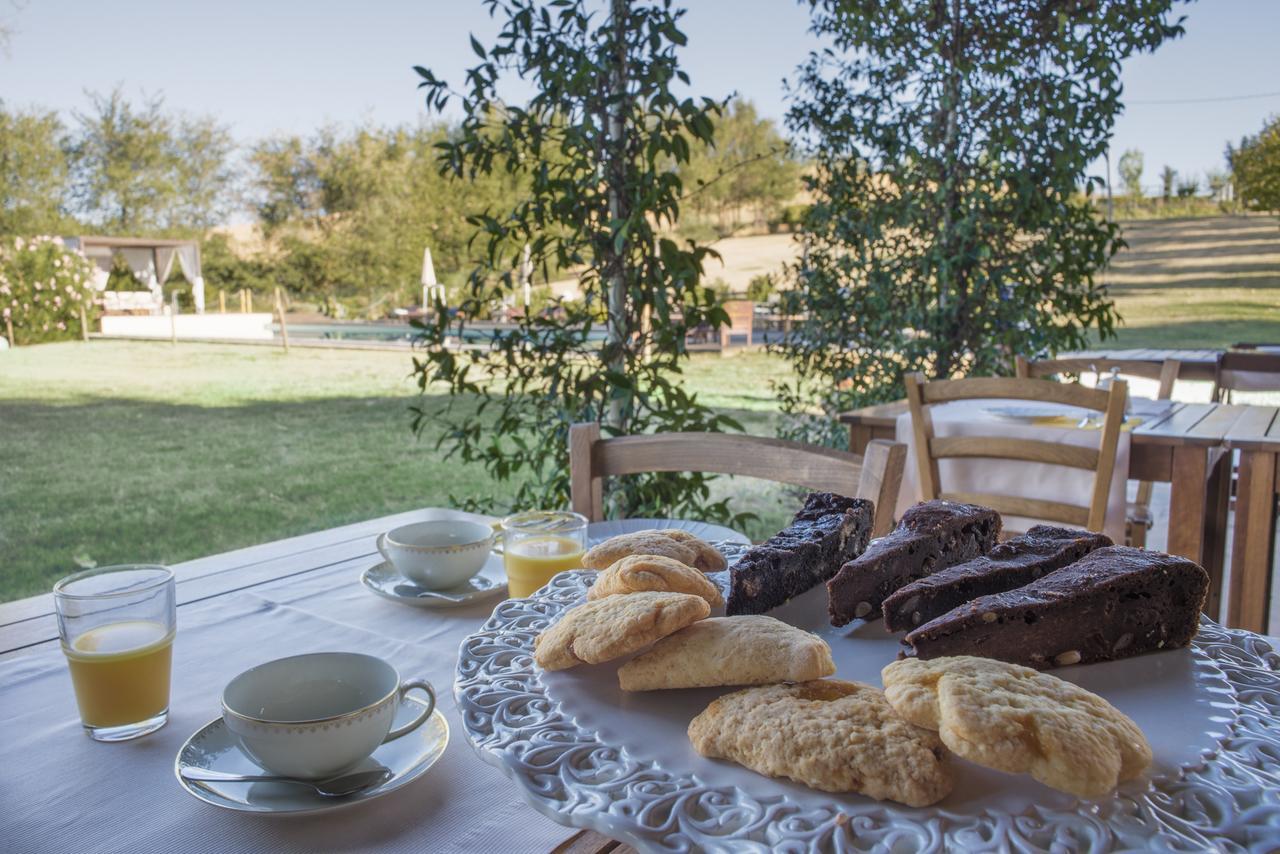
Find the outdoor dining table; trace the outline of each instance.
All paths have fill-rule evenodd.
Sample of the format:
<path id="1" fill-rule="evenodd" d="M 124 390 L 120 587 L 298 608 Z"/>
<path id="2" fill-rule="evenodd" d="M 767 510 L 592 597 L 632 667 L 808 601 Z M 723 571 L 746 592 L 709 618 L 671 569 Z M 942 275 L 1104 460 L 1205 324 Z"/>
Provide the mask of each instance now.
<path id="1" fill-rule="evenodd" d="M 1269 606 L 1271 601 L 1277 507 L 1277 497 L 1280 493 L 1280 407 L 1253 406 L 1233 424 L 1226 436 L 1226 447 L 1239 453 L 1239 470 L 1230 582 L 1226 606 L 1228 624 L 1265 634 L 1269 631 Z"/>
<path id="2" fill-rule="evenodd" d="M 322 851 L 409 852 L 551 851 L 575 832 L 535 812 L 498 770 L 482 762 L 466 741 L 452 696 L 458 646 L 492 613 L 496 599 L 448 610 L 422 610 L 377 598 L 361 587 L 360 572 L 379 560 L 374 543 L 378 532 L 452 512 L 423 509 L 177 564 L 178 627 L 174 650 L 170 719 L 164 729 L 135 741 L 112 744 L 95 742 L 83 735 L 49 594 L 0 605 L 0 850 L 17 852 Z M 188 736 L 220 714 L 220 692 L 232 677 L 251 666 L 283 656 L 329 650 L 364 652 L 389 660 L 404 678 L 424 677 L 432 682 L 453 735 L 444 754 L 422 778 L 379 799 L 332 812 L 296 817 L 259 816 L 217 809 L 183 793 L 174 776 L 175 755 Z"/>
<path id="3" fill-rule="evenodd" d="M 1217 617 L 1221 604 L 1231 480 L 1231 457 L 1223 444 L 1233 425 L 1254 407 L 1244 405 L 1175 403 L 1162 415 L 1144 421 L 1132 430 L 1128 479 L 1171 484 L 1167 551 L 1199 562 L 1210 574 L 1211 584 L 1205 612 Z M 908 410 L 905 399 L 841 413 L 837 419 L 849 428 L 850 450 L 859 454 L 873 438 L 894 439 L 898 417 Z"/>

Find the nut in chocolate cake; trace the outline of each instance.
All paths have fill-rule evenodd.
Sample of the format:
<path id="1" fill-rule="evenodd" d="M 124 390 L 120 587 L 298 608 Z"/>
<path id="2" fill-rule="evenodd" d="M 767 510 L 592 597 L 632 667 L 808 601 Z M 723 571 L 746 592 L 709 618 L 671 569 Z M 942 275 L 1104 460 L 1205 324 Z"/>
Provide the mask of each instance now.
<path id="1" fill-rule="evenodd" d="M 1112 545 L 1112 541 L 1102 534 L 1038 524 L 1023 534 L 996 545 L 989 553 L 938 571 L 908 584 L 886 598 L 882 607 L 886 628 L 891 631 L 909 630 L 933 619 L 977 597 L 1008 591 L 1025 585 L 1048 573 L 1069 565 L 1093 550 Z"/>
<path id="2" fill-rule="evenodd" d="M 828 583 L 830 616 L 833 625 L 842 626 L 857 618 L 873 619 L 879 616 L 885 598 L 910 582 L 942 569 L 987 553 L 996 542 L 1001 526 L 999 514 L 990 508 L 941 500 L 918 503 L 906 511 L 893 532 L 871 543 L 861 556 L 845 564 Z"/>
<path id="3" fill-rule="evenodd" d="M 1177 556 L 1116 545 L 1096 550 L 1075 562 L 1016 590 L 980 597 L 908 633 L 904 642 L 907 654 L 924 659 L 955 655 L 977 655 L 1044 669 L 1073 664 L 1113 660 L 1152 651 L 1186 646 L 1196 634 L 1209 580 L 1203 567 Z"/>
<path id="4" fill-rule="evenodd" d="M 868 545 L 874 514 L 874 504 L 868 500 L 850 498 L 832 493 L 811 493 L 788 527 L 762 544 L 747 551 L 730 570 L 730 588 L 726 609 L 727 615 L 758 614 L 776 607 L 833 576 L 842 564 L 861 553 Z"/>

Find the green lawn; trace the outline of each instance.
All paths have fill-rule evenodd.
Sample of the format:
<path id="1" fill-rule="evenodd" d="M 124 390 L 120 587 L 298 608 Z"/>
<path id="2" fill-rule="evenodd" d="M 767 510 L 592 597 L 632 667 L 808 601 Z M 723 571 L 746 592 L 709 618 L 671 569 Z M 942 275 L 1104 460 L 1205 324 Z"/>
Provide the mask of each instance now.
<path id="1" fill-rule="evenodd" d="M 47 345 L 0 352 L 0 542 L 7 564 L 0 576 L 0 600 L 46 591 L 54 579 L 83 565 L 136 561 L 170 563 L 423 506 L 448 504 L 451 496 L 476 498 L 501 508 L 504 495 L 480 470 L 442 461 L 430 431 L 419 440 L 410 433 L 408 407 L 417 400 L 407 353 L 297 349 L 287 356 L 273 348 L 110 342 Z M 753 432 L 772 434 L 772 402 L 764 379 L 785 369 L 780 361 L 757 355 L 698 355 L 686 378 L 713 405 L 730 410 Z M 733 498 L 734 508 L 762 514 L 748 534 L 767 537 L 789 515 L 780 489 L 728 478 L 716 490 Z"/>
<path id="2" fill-rule="evenodd" d="M 1272 216 L 1221 216 L 1209 218 L 1123 222 L 1123 234 L 1130 247 L 1117 255 L 1105 277 L 1124 322 L 1110 346 L 1142 348 L 1223 348 L 1239 342 L 1280 342 L 1280 223 Z"/>

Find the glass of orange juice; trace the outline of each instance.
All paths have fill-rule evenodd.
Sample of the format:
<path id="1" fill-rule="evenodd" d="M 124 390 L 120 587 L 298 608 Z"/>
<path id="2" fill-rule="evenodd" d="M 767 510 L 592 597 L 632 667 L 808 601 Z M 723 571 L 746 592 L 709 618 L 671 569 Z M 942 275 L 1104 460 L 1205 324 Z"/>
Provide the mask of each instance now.
<path id="1" fill-rule="evenodd" d="M 168 718 L 172 645 L 176 628 L 175 582 L 172 571 L 163 566 L 131 565 L 98 568 L 74 574 L 58 581 L 53 590 L 62 648 L 68 663 L 83 726 L 90 737 L 100 741 L 121 741 L 145 735 L 162 727 Z"/>
<path id="2" fill-rule="evenodd" d="M 566 511 L 531 511 L 508 516 L 502 523 L 504 538 L 503 548 L 509 595 L 514 598 L 529 596 L 544 585 L 556 574 L 564 570 L 581 568 L 581 560 L 585 550 L 588 519 L 580 514 Z"/>

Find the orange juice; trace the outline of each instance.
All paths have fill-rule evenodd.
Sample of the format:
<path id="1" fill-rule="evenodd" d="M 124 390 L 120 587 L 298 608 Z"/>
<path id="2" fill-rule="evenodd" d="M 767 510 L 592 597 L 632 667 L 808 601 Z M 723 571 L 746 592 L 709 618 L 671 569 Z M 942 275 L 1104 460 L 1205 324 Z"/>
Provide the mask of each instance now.
<path id="1" fill-rule="evenodd" d="M 527 597 L 544 585 L 557 573 L 565 570 L 580 568 L 584 551 L 580 542 L 573 538 L 551 535 L 527 537 L 505 547 L 504 561 L 509 583 L 509 596 L 514 597 Z"/>
<path id="2" fill-rule="evenodd" d="M 166 710 L 169 700 L 172 643 L 175 634 L 157 621 L 135 620 L 107 624 L 93 628 L 76 637 L 70 646 L 64 645 L 82 721 L 89 727 L 114 727 L 146 721 Z"/>

